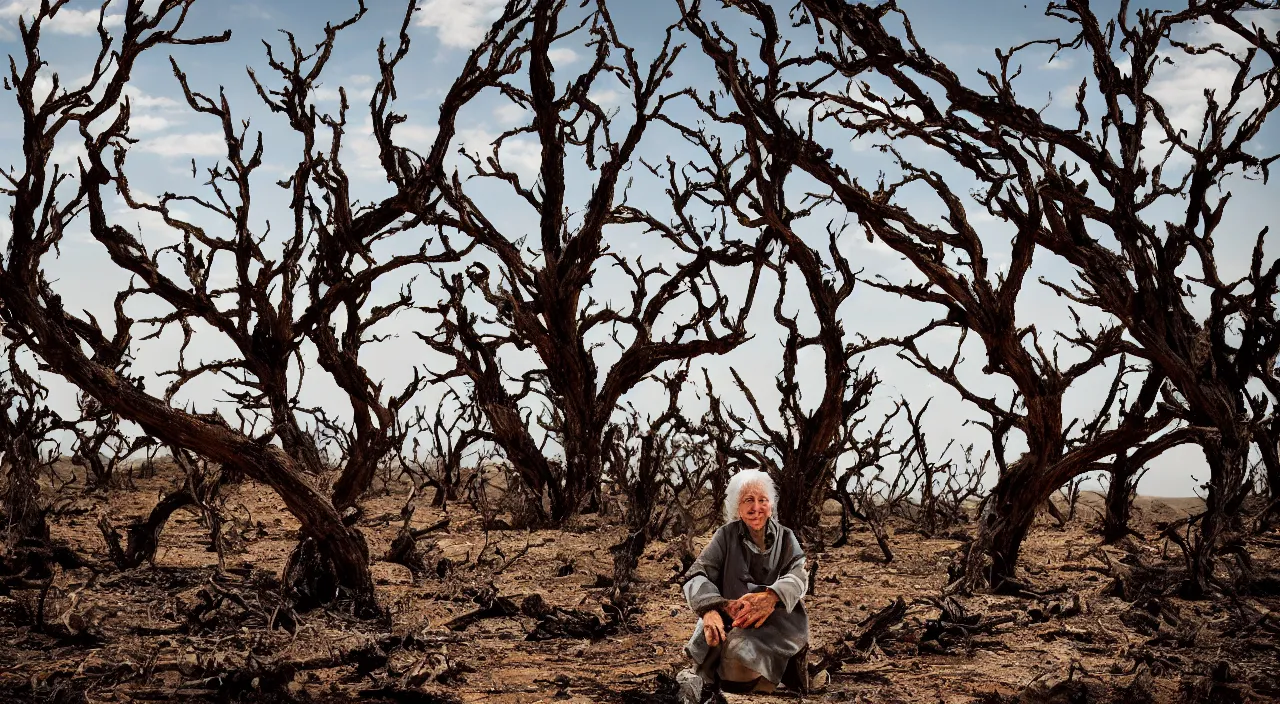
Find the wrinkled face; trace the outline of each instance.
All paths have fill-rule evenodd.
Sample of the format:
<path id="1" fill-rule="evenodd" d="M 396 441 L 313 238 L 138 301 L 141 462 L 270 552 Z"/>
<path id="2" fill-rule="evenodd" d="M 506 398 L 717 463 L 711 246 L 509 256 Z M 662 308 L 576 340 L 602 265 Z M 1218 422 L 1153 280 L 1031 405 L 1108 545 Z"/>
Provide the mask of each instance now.
<path id="1" fill-rule="evenodd" d="M 772 507 L 768 495 L 762 487 L 753 484 L 743 487 L 740 495 L 738 508 L 740 517 L 752 531 L 759 531 L 763 529 L 772 512 Z"/>

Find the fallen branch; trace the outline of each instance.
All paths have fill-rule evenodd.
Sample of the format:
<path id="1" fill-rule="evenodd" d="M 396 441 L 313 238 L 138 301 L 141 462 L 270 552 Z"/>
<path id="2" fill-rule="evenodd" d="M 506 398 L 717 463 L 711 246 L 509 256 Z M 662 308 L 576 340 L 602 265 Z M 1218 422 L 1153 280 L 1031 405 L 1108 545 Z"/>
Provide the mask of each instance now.
<path id="1" fill-rule="evenodd" d="M 879 643 L 892 638 L 891 629 L 903 621 L 907 610 L 906 602 L 899 596 L 894 602 L 863 620 L 856 629 L 845 634 L 834 647 L 828 645 L 820 659 L 817 669 L 837 670 L 844 662 L 863 662 L 869 657 Z"/>
<path id="2" fill-rule="evenodd" d="M 474 609 L 456 617 L 445 623 L 443 627 L 456 631 L 463 630 L 476 621 L 487 618 L 494 618 L 514 616 L 520 613 L 519 609 L 511 598 L 498 595 L 497 587 L 491 584 L 475 595 L 473 599 L 479 606 Z"/>

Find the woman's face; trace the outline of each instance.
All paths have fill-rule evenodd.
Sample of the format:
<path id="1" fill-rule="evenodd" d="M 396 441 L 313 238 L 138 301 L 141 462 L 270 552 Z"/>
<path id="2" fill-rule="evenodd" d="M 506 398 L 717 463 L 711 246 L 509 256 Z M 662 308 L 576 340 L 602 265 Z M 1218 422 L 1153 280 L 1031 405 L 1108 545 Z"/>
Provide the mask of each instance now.
<path id="1" fill-rule="evenodd" d="M 748 485 L 742 489 L 739 499 L 739 516 L 752 531 L 762 531 L 772 512 L 772 508 L 770 500 L 763 488 L 756 485 Z"/>

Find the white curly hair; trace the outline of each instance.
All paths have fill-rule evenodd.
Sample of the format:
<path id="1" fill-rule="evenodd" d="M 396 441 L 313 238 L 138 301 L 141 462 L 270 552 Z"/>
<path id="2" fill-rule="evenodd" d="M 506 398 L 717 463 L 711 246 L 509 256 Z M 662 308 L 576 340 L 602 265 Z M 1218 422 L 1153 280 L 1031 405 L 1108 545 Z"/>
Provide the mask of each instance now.
<path id="1" fill-rule="evenodd" d="M 730 478 L 727 488 L 723 508 L 723 516 L 726 524 L 739 519 L 739 500 L 744 489 L 750 486 L 756 486 L 763 489 L 769 499 L 771 506 L 776 506 L 778 494 L 776 486 L 771 476 L 765 471 L 754 469 L 745 469 L 739 471 Z"/>

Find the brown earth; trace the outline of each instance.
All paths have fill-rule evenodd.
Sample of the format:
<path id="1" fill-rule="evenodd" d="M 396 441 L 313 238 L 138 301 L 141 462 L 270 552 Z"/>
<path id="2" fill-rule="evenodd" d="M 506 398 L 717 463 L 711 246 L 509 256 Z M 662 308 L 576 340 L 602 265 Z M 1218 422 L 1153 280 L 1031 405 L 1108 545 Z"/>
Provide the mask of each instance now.
<path id="1" fill-rule="evenodd" d="M 603 619 L 608 590 L 595 585 L 613 569 L 608 549 L 620 536 L 607 517 L 588 516 L 564 530 L 482 530 L 483 518 L 461 504 L 440 512 L 420 498 L 412 525 L 423 528 L 447 516 L 451 526 L 418 541 L 431 568 L 447 557 L 455 567 L 443 579 L 432 573 L 415 584 L 407 568 L 381 560 L 396 535 L 406 492 L 377 493 L 366 501 L 362 527 L 370 546 L 380 603 L 390 612 L 385 622 L 358 622 L 335 610 L 298 614 L 296 626 L 283 617 L 274 589 L 298 528 L 271 492 L 250 482 L 229 489 L 228 514 L 245 543 L 218 575 L 206 528 L 196 514 L 179 510 L 162 536 L 155 564 L 120 573 L 110 565 L 96 519 L 104 510 L 118 528 L 144 515 L 177 478 L 163 474 L 128 489 L 86 494 L 76 485 L 61 490 L 51 522 L 53 536 L 99 566 L 57 573 L 43 601 L 44 633 L 31 626 L 41 598 L 36 589 L 0 596 L 0 701 L 337 701 L 355 697 L 383 701 L 537 702 L 664 701 L 653 695 L 683 663 L 682 648 L 694 621 L 671 578 L 679 566 L 677 543 L 652 544 L 640 565 L 637 592 L 641 611 L 629 627 L 596 641 L 566 638 L 526 642 L 537 621 L 522 614 L 478 620 L 458 631 L 444 624 L 477 607 L 470 595 L 491 583 L 518 606 L 526 595 L 539 593 L 550 606 L 588 611 Z M 1043 597 L 980 595 L 960 599 L 971 614 L 1011 617 L 1011 622 L 960 640 L 951 654 L 930 654 L 918 634 L 940 611 L 928 598 L 939 596 L 962 534 L 929 540 L 899 525 L 892 536 L 897 561 L 882 565 L 871 534 L 860 527 L 848 545 L 818 554 L 817 593 L 808 596 L 814 657 L 840 644 L 869 615 L 902 596 L 907 606 L 906 618 L 891 637 L 844 663 L 825 692 L 808 697 L 816 701 L 942 703 L 1009 701 L 1033 682 L 1043 690 L 1058 682 L 1081 683 L 1086 696 L 1045 701 L 1094 701 L 1087 692 L 1123 692 L 1150 672 L 1151 701 L 1184 701 L 1186 690 L 1220 661 L 1230 665 L 1221 675 L 1245 701 L 1267 701 L 1279 695 L 1276 639 L 1264 630 L 1274 625 L 1280 602 L 1274 594 L 1195 602 L 1164 597 L 1182 615 L 1181 630 L 1135 631 L 1132 604 L 1106 593 L 1112 582 L 1106 565 L 1125 556 L 1090 533 L 1098 498 L 1085 496 L 1076 521 L 1063 531 L 1042 520 L 1024 549 L 1025 579 Z M 1134 527 L 1153 539 L 1132 548 L 1152 563 L 1181 553 L 1156 540 L 1156 524 L 1188 515 L 1198 500 L 1143 498 L 1138 501 Z M 1276 565 L 1278 540 L 1272 534 L 1251 548 L 1257 569 Z M 776 695 L 728 696 L 729 701 L 782 701 Z M 1076 595 L 1080 613 L 1052 614 Z M 391 691 L 387 683 L 423 680 L 424 685 Z M 203 627 L 191 627 L 193 610 L 208 617 Z M 1270 621 L 1249 623 L 1243 612 Z"/>

